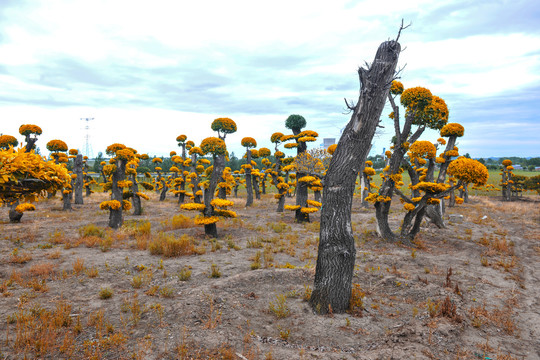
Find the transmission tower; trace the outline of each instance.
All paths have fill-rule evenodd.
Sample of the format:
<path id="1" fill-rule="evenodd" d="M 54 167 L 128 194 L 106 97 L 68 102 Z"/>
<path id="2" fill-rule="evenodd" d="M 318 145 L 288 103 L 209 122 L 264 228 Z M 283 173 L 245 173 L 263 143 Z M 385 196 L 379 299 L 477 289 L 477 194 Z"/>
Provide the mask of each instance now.
<path id="1" fill-rule="evenodd" d="M 89 159 L 93 157 L 91 145 L 89 139 L 90 139 L 89 128 L 89 122 L 95 119 L 93 118 L 80 118 L 80 120 L 85 121 L 85 131 L 86 129 L 85 138 L 85 154 Z"/>

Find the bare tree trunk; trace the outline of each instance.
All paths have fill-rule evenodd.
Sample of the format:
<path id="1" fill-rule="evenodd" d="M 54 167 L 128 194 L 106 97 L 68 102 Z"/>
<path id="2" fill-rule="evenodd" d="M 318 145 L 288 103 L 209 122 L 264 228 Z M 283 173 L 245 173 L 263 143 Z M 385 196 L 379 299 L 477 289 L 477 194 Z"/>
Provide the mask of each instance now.
<path id="1" fill-rule="evenodd" d="M 357 173 L 362 172 L 375 131 L 380 118 L 396 67 L 401 47 L 397 41 L 388 41 L 381 44 L 373 62 L 369 69 L 360 68 L 358 72 L 361 84 L 361 89 L 359 99 L 354 109 L 352 116 L 341 137 L 324 180 L 323 194 L 324 204 L 321 210 L 320 237 L 314 287 L 310 302 L 313 309 L 322 315 L 331 311 L 340 313 L 349 308 L 356 251 L 351 226 L 351 208 Z"/>
<path id="2" fill-rule="evenodd" d="M 74 190 L 75 196 L 75 204 L 84 204 L 83 197 L 83 187 L 84 183 L 83 172 L 83 158 L 82 154 L 78 154 L 74 161 L 74 166 L 73 171 L 76 175 Z"/>
<path id="3" fill-rule="evenodd" d="M 71 191 L 70 193 L 66 193 L 62 192 L 63 206 L 63 211 L 72 210 L 71 201 L 70 202 L 70 197 Z"/>
<path id="4" fill-rule="evenodd" d="M 10 209 L 8 215 L 9 215 L 9 219 L 11 223 L 16 223 L 20 222 L 22 217 L 24 213 L 21 213 L 15 210 L 18 205 L 19 205 L 19 201 L 17 201 L 10 205 L 9 204 Z"/>

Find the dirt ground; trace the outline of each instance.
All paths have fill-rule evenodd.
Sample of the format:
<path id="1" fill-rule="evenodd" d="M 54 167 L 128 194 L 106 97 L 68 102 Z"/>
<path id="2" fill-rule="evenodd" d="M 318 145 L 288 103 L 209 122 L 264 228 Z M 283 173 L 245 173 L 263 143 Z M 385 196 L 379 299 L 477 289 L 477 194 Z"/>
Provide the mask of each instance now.
<path id="1" fill-rule="evenodd" d="M 124 227 L 117 231 L 107 230 L 108 213 L 99 209 L 99 203 L 107 198 L 105 194 L 94 194 L 70 212 L 62 212 L 59 199 L 40 201 L 35 212 L 27 212 L 19 225 L 7 222 L 7 209 L 3 207 L 0 228 L 0 358 L 99 359 L 521 359 L 540 359 L 540 209 L 538 196 L 506 204 L 495 198 L 471 197 L 470 203 L 447 209 L 447 227 L 440 230 L 426 223 L 412 248 L 381 241 L 376 234 L 374 211 L 355 204 L 352 217 L 357 250 L 354 286 L 357 307 L 348 313 L 323 316 L 314 314 L 307 302 L 314 279 L 319 227 L 319 213 L 311 214 L 311 224 L 295 224 L 293 212 L 275 213 L 276 204 L 271 195 L 265 195 L 249 209 L 244 208 L 245 199 L 233 199 L 238 218 L 218 222 L 219 240 L 205 239 L 203 228 L 172 216 L 180 214 L 193 218 L 196 213 L 180 210 L 175 197 L 159 202 L 156 193 L 144 205 L 144 216 L 126 214 Z M 192 245 L 191 255 L 169 257 L 151 254 L 152 243 L 160 239 L 177 239 L 182 238 Z M 393 224 L 397 229 L 404 214 L 398 200 L 392 212 Z M 98 235 L 84 236 L 84 226 L 97 225 Z"/>

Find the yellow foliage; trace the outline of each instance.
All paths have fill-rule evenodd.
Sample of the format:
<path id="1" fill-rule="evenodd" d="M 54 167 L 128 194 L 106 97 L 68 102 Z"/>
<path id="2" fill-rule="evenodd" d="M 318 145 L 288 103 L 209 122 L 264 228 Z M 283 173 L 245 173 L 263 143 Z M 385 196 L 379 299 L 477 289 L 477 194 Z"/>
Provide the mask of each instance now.
<path id="1" fill-rule="evenodd" d="M 45 195 L 45 191 L 53 192 L 68 186 L 72 180 L 67 170 L 63 165 L 56 164 L 52 161 L 48 161 L 33 152 L 25 152 L 25 148 L 17 149 L 10 148 L 5 150 L 0 150 L 0 201 L 7 202 L 18 200 L 36 201 L 36 197 Z"/>

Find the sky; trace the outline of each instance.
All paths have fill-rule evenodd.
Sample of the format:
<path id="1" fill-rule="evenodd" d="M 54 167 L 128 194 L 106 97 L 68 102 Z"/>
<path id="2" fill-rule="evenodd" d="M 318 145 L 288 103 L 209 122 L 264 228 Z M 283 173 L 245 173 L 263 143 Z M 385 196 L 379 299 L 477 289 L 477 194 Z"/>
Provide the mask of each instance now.
<path id="1" fill-rule="evenodd" d="M 37 124 L 44 130 L 36 146 L 46 155 L 45 144 L 52 139 L 61 139 L 86 155 L 86 138 L 88 134 L 91 156 L 103 152 L 108 145 L 119 142 L 151 155 L 165 156 L 178 149 L 175 138 L 182 133 L 198 145 L 204 138 L 217 135 L 209 128 L 214 119 L 227 116 L 236 122 L 239 131 L 226 137 L 227 148 L 238 156 L 245 151 L 240 145 L 242 137 L 253 136 L 261 147 L 271 147 L 270 136 L 273 132 L 289 133 L 284 124 L 289 114 L 301 114 L 307 119 L 307 128 L 319 132 L 319 140 L 310 146 L 320 146 L 323 138 L 338 138 L 351 116 L 346 111 L 344 98 L 357 102 L 359 93 L 358 68 L 372 61 L 380 43 L 396 37 L 402 19 L 411 26 L 403 31 L 399 40 L 403 49 L 399 60 L 400 76 L 405 88 L 421 86 L 447 101 L 451 121 L 465 126 L 465 135 L 457 141 L 461 154 L 469 153 L 473 157 L 540 156 L 540 120 L 537 109 L 540 96 L 540 0 L 415 1 L 389 0 L 342 1 L 292 0 L 257 1 L 109 0 L 0 0 L 0 133 L 17 136 L 20 124 Z M 371 156 L 389 148 L 393 127 L 387 116 L 391 111 L 387 105 L 381 117 L 382 127 L 373 140 Z M 421 139 L 436 141 L 438 133 L 427 130 Z"/>

